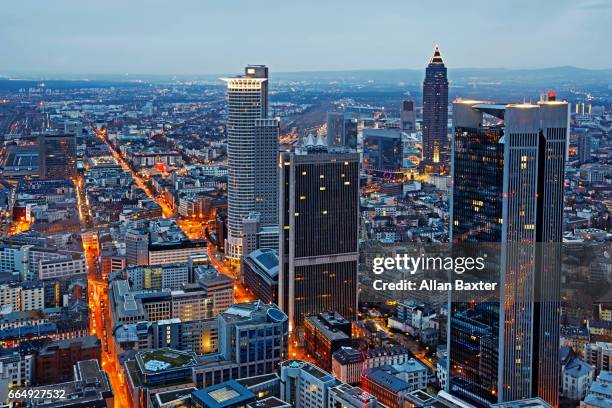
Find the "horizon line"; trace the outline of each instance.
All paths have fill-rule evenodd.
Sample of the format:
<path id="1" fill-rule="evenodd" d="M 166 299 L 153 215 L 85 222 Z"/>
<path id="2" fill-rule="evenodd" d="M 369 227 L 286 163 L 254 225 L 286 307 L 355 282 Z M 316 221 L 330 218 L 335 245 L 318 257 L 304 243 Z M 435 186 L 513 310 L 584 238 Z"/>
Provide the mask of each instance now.
<path id="1" fill-rule="evenodd" d="M 111 72 L 105 73 L 73 73 L 51 72 L 16 72 L 8 70 L 4 73 L 0 68 L 0 79 L 19 80 L 52 79 L 56 78 L 43 78 L 47 76 L 58 76 L 65 77 L 60 79 L 68 80 L 91 79 L 89 78 L 64 78 L 72 76 L 77 77 L 89 76 L 93 77 L 100 76 L 134 77 L 139 76 L 147 76 L 166 77 L 179 76 L 184 77 L 188 76 L 197 77 L 214 77 L 228 75 L 227 73 L 128 73 Z M 522 71 L 540 71 L 556 69 L 574 69 L 593 72 L 612 71 L 612 67 L 606 68 L 586 68 L 573 65 L 560 65 L 558 66 L 552 66 L 536 68 L 518 67 L 462 67 L 448 68 L 449 72 L 454 71 L 483 70 Z M 321 73 L 348 72 L 396 71 L 425 71 L 425 67 L 421 68 L 369 68 L 347 69 L 290 70 L 286 71 L 271 71 L 277 74 L 298 74 Z M 17 78 L 21 76 L 25 78 Z"/>

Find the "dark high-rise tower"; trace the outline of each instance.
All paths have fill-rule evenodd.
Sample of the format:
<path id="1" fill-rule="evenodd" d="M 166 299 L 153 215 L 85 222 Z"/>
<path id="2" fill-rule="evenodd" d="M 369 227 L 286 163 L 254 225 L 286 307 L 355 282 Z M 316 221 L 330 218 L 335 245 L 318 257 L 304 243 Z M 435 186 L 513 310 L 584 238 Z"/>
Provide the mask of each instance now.
<path id="1" fill-rule="evenodd" d="M 414 105 L 414 101 L 410 100 L 404 100 L 402 103 L 402 107 L 400 113 L 400 127 L 403 131 L 410 132 L 416 132 L 416 113 Z"/>
<path id="2" fill-rule="evenodd" d="M 327 144 L 330 146 L 343 146 L 355 149 L 357 148 L 357 139 L 358 131 L 357 120 L 349 116 L 342 112 L 327 112 Z"/>
<path id="3" fill-rule="evenodd" d="M 437 171 L 449 164 L 448 156 L 449 152 L 449 147 L 447 131 L 448 123 L 448 89 L 447 70 L 445 66 L 438 46 L 436 46 L 433 55 L 427 68 L 423 85 L 423 113 L 422 128 L 423 150 L 423 168 Z"/>
<path id="4" fill-rule="evenodd" d="M 357 293 L 359 192 L 359 154 L 344 148 L 327 148 L 320 136 L 316 142 L 309 135 L 308 142 L 291 152 L 282 153 L 280 161 L 280 206 L 279 219 L 281 223 L 279 242 L 279 305 L 288 315 L 291 329 L 301 326 L 305 317 L 327 311 L 334 311 L 351 320 L 356 317 Z"/>
<path id="5" fill-rule="evenodd" d="M 449 392 L 481 406 L 539 396 L 553 406 L 558 406 L 560 365 L 559 360 L 560 260 L 559 246 L 563 238 L 563 190 L 565 157 L 569 124 L 568 103 L 559 101 L 552 92 L 547 100 L 534 104 L 518 104 L 500 105 L 475 101 L 459 101 L 452 106 L 455 131 L 452 159 L 453 190 L 451 208 L 451 239 L 455 248 L 462 243 L 499 243 L 491 247 L 495 268 L 489 279 L 497 279 L 500 291 L 492 297 L 463 300 L 460 294 L 453 292 L 449 309 L 448 341 L 449 359 Z"/>
<path id="6" fill-rule="evenodd" d="M 39 136 L 38 141 L 39 146 L 40 176 L 43 179 L 67 179 L 76 176 L 76 139 L 75 135 L 65 134 L 44 134 Z"/>

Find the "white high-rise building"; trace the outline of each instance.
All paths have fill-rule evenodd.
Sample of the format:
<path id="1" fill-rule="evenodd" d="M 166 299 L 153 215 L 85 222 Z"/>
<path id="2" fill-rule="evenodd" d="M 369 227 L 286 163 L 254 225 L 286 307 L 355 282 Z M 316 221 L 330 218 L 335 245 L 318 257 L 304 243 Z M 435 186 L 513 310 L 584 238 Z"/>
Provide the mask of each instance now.
<path id="1" fill-rule="evenodd" d="M 278 151 L 279 120 L 268 118 L 268 68 L 264 66 L 246 66 L 244 75 L 231 78 L 223 78 L 227 85 L 228 95 L 227 139 L 228 147 L 228 236 L 225 243 L 225 254 L 231 259 L 239 259 L 242 254 L 242 221 L 253 211 L 259 212 L 262 227 L 277 225 L 277 169 L 276 162 Z"/>

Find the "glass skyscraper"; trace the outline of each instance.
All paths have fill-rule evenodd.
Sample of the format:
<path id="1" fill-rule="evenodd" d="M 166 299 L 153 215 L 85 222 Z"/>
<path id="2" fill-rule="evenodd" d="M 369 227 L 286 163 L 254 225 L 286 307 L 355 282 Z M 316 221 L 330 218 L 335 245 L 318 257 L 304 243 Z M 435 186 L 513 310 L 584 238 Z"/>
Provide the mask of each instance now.
<path id="1" fill-rule="evenodd" d="M 560 256 L 558 247 L 562 239 L 563 183 L 569 121 L 569 105 L 557 100 L 552 92 L 547 99 L 534 104 L 497 105 L 489 102 L 471 101 L 456 101 L 453 106 L 455 128 L 451 167 L 453 182 L 451 213 L 451 239 L 454 246 L 477 243 L 498 251 L 492 257 L 497 273 L 488 277 L 499 282 L 499 292 L 490 298 L 478 297 L 467 301 L 455 292 L 451 296 L 448 331 L 449 379 L 448 391 L 477 405 L 539 397 L 554 406 L 558 406 L 559 384 L 559 330 Z"/>

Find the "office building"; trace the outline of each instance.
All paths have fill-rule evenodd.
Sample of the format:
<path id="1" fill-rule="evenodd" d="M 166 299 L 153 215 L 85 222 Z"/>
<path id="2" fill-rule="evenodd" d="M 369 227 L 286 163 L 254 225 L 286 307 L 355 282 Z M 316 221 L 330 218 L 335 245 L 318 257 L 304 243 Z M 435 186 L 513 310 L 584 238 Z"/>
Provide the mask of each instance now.
<path id="1" fill-rule="evenodd" d="M 278 282 L 279 262 L 277 250 L 271 249 L 259 249 L 252 252 L 245 257 L 243 261 L 243 269 L 245 284 L 257 299 L 259 299 L 264 303 L 278 303 Z"/>
<path id="2" fill-rule="evenodd" d="M 126 255 L 126 261 L 128 265 L 147 265 L 149 262 L 148 246 L 149 246 L 149 233 L 138 229 L 129 229 L 126 233 L 125 237 Z"/>
<path id="3" fill-rule="evenodd" d="M 359 154 L 326 147 L 321 138 L 316 144 L 310 141 L 290 152 L 282 153 L 280 163 L 280 220 L 282 224 L 279 239 L 279 304 L 289 317 L 290 330 L 302 325 L 304 317 L 327 311 L 335 311 L 350 321 L 356 318 L 357 293 L 358 233 L 359 201 Z"/>
<path id="4" fill-rule="evenodd" d="M 200 389 L 192 393 L 192 403 L 195 408 L 214 408 L 237 407 L 245 407 L 247 403 L 255 402 L 257 398 L 256 394 L 235 380 L 231 380 L 226 382 Z"/>
<path id="5" fill-rule="evenodd" d="M 332 369 L 331 371 L 334 376 L 342 382 L 348 384 L 359 384 L 361 381 L 361 377 L 363 370 L 363 362 L 364 358 L 362 354 L 359 350 L 349 347 L 341 347 L 332 354 Z"/>
<path id="6" fill-rule="evenodd" d="M 304 319 L 304 347 L 306 352 L 314 358 L 318 366 L 327 371 L 332 371 L 332 354 L 342 347 L 347 347 L 351 345 L 351 323 L 338 314 L 333 312 L 325 312 L 317 315 L 309 316 Z"/>
<path id="7" fill-rule="evenodd" d="M 389 408 L 402 408 L 407 394 L 415 390 L 410 384 L 396 376 L 399 372 L 392 366 L 382 366 L 377 368 L 367 369 L 363 372 L 362 379 L 362 388 L 367 392 L 377 398 L 380 403 Z"/>
<path id="8" fill-rule="evenodd" d="M 32 354 L 20 353 L 20 351 L 11 349 L 2 349 L 0 352 L 0 385 L 2 385 L 2 390 L 0 390 L 0 398 L 3 402 L 6 399 L 7 395 L 3 395 L 4 388 L 9 389 L 29 387 L 33 384 L 33 373 L 34 375 L 33 364 L 34 357 Z"/>
<path id="9" fill-rule="evenodd" d="M 252 252 L 258 249 L 271 249 L 278 250 L 278 226 L 263 226 L 259 212 L 251 212 L 243 221 L 242 249 L 243 255 L 242 261 L 243 259 Z M 244 275 L 244 265 L 242 265 L 241 270 Z"/>
<path id="10" fill-rule="evenodd" d="M 403 149 L 400 130 L 396 129 L 373 129 L 363 129 L 363 166 L 365 172 L 377 177 L 386 179 L 401 178 L 403 175 Z"/>
<path id="11" fill-rule="evenodd" d="M 17 244 L 0 242 L 0 272 L 5 273 L 17 273 L 21 281 L 27 281 L 34 280 L 39 278 L 39 270 L 41 261 L 51 260 L 64 257 L 66 251 L 60 251 L 39 247 L 32 245 L 21 245 Z"/>
<path id="12" fill-rule="evenodd" d="M 131 400 L 130 407 L 149 407 L 150 401 L 159 393 L 182 388 L 194 387 L 192 376 L 193 369 L 197 364 L 197 356 L 193 353 L 166 348 L 136 352 L 135 357 L 125 363 L 126 379 L 126 387 L 128 396 Z"/>
<path id="13" fill-rule="evenodd" d="M 595 368 L 595 373 L 596 375 L 603 371 L 612 371 L 612 343 L 606 342 L 598 342 L 592 343 L 587 343 L 585 346 L 585 361 Z"/>
<path id="14" fill-rule="evenodd" d="M 73 134 L 44 134 L 39 136 L 38 141 L 40 151 L 39 156 L 40 177 L 43 179 L 67 179 L 76 176 L 76 136 Z"/>
<path id="15" fill-rule="evenodd" d="M 189 267 L 187 263 L 178 263 L 176 264 L 148 265 L 142 266 L 131 266 L 125 269 L 124 273 L 126 277 L 130 282 L 132 290 L 136 291 L 145 290 L 158 290 L 165 289 L 176 290 L 181 289 L 184 284 L 189 282 Z"/>
<path id="16" fill-rule="evenodd" d="M 423 145 L 422 166 L 427 170 L 428 166 L 434 173 L 448 165 L 449 142 L 448 141 L 448 88 L 447 71 L 439 49 L 436 45 L 432 58 L 426 69 L 425 78 L 423 84 L 422 145 Z"/>
<path id="17" fill-rule="evenodd" d="M 42 282 L 38 281 L 25 281 L 27 282 L 18 283 L 4 284 L 0 285 L 0 306 L 5 307 L 10 306 L 13 311 L 23 311 L 42 310 L 44 307 L 44 286 Z"/>
<path id="18" fill-rule="evenodd" d="M 416 112 L 413 100 L 404 100 L 402 103 L 402 107 L 400 113 L 400 130 L 411 133 L 416 132 Z"/>
<path id="19" fill-rule="evenodd" d="M 276 160 L 278 153 L 278 120 L 268 118 L 268 68 L 264 66 L 246 66 L 244 75 L 231 78 L 223 78 L 227 85 L 228 101 L 227 135 L 228 155 L 228 236 L 225 243 L 225 254 L 231 259 L 240 259 L 242 252 L 242 221 L 253 211 L 259 212 L 262 226 L 277 225 L 277 195 L 278 185 L 277 181 Z"/>
<path id="20" fill-rule="evenodd" d="M 78 275 L 84 275 L 87 273 L 86 264 L 86 260 L 82 253 L 75 252 L 68 255 L 46 260 L 40 260 L 38 267 L 38 280 L 46 280 L 66 278 L 72 278 Z"/>
<path id="21" fill-rule="evenodd" d="M 54 341 L 48 344 L 38 352 L 35 361 L 35 377 L 37 385 L 52 384 L 59 382 L 68 381 L 73 377 L 73 366 L 80 361 L 93 359 L 100 361 L 101 357 L 101 343 L 97 336 L 87 336 L 80 338 Z"/>
<path id="22" fill-rule="evenodd" d="M 201 239 L 196 239 L 192 240 L 188 239 L 183 239 L 178 241 L 174 241 L 150 243 L 148 246 L 148 265 L 158 265 L 172 263 L 187 263 L 192 256 L 207 255 L 207 244 L 205 240 Z"/>
<path id="23" fill-rule="evenodd" d="M 560 269 L 557 243 L 562 241 L 563 183 L 568 131 L 568 103 L 557 101 L 553 92 L 546 99 L 534 104 L 519 104 L 499 105 L 474 101 L 456 101 L 453 107 L 455 132 L 451 167 L 452 171 L 451 239 L 455 247 L 468 243 L 501 243 L 490 250 L 489 280 L 499 282 L 500 291 L 489 298 L 483 294 L 470 303 L 453 292 L 449 312 L 448 347 L 449 353 L 449 389 L 452 394 L 478 405 L 540 397 L 553 406 L 558 406 L 560 369 L 559 356 L 559 327 Z M 486 114 L 495 120 L 485 123 L 482 116 Z M 534 285 L 522 285 L 527 280 Z"/>
<path id="24" fill-rule="evenodd" d="M 588 131 L 579 135 L 578 140 L 578 147 L 577 151 L 580 164 L 583 164 L 591 162 L 592 140 L 591 135 Z"/>
<path id="25" fill-rule="evenodd" d="M 344 146 L 348 148 L 355 149 L 357 148 L 358 127 L 357 120 L 349 115 L 342 112 L 327 112 L 327 146 Z"/>
<path id="26" fill-rule="evenodd" d="M 32 407 L 45 407 L 54 408 L 58 407 L 77 408 L 106 408 L 114 406 L 114 397 L 111 383 L 107 373 L 101 369 L 99 361 L 94 359 L 79 361 L 73 367 L 71 381 L 38 387 L 32 388 L 34 395 L 50 389 L 56 390 L 64 394 L 66 399 L 43 399 L 30 402 Z"/>
<path id="27" fill-rule="evenodd" d="M 291 404 L 294 408 L 316 408 L 325 407 L 328 401 L 329 389 L 337 385 L 337 381 L 332 375 L 309 363 L 296 360 L 289 360 L 281 363 L 281 386 L 280 399 Z"/>

